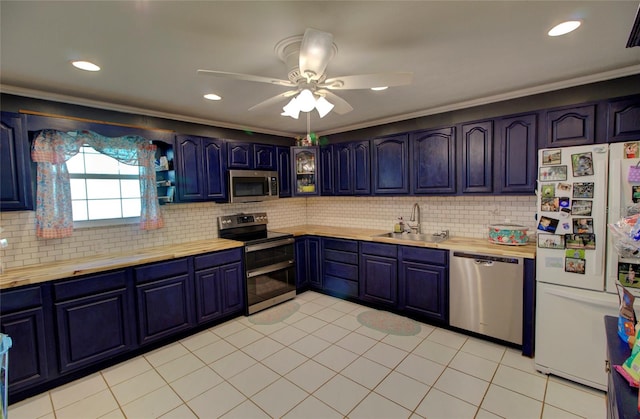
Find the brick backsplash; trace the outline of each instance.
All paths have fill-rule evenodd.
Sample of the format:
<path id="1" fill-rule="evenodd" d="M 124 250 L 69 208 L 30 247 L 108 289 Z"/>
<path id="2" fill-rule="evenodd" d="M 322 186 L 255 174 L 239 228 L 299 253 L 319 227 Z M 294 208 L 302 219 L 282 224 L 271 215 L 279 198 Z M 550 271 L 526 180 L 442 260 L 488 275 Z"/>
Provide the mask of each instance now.
<path id="1" fill-rule="evenodd" d="M 162 245 L 174 244 L 217 237 L 217 216 L 236 213 L 263 211 L 268 213 L 270 229 L 305 224 L 369 228 L 391 231 L 397 217 L 402 216 L 406 221 L 410 217 L 413 204 L 418 201 L 421 209 L 423 232 L 433 232 L 448 228 L 452 236 L 485 238 L 488 224 L 508 221 L 528 226 L 532 232 L 535 228 L 535 196 L 497 196 L 475 197 L 460 196 L 456 197 L 338 197 L 292 198 L 258 203 L 238 204 L 225 204 L 203 203 L 165 205 L 161 208 L 166 223 L 163 229 L 144 232 L 134 225 L 77 229 L 72 237 L 61 239 L 40 239 L 35 236 L 34 211 L 0 212 L 0 225 L 4 229 L 0 237 L 8 239 L 9 246 L 0 252 L 3 267 L 7 269 L 80 257 L 129 251 Z"/>

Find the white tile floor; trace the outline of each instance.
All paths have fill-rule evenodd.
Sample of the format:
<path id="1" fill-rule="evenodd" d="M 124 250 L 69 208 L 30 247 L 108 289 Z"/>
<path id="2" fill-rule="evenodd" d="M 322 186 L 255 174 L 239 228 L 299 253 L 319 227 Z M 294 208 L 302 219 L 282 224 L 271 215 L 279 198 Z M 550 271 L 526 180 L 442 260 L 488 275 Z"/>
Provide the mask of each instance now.
<path id="1" fill-rule="evenodd" d="M 306 292 L 295 298 L 301 309 L 284 321 L 271 325 L 255 325 L 246 317 L 240 317 L 159 349 L 9 407 L 10 419 L 27 418 L 266 418 L 270 417 L 299 418 L 538 418 L 606 418 L 606 402 L 604 393 L 535 372 L 531 359 L 522 356 L 517 350 L 424 324 L 416 336 L 389 335 L 359 324 L 356 315 L 369 308 L 313 292 Z"/>

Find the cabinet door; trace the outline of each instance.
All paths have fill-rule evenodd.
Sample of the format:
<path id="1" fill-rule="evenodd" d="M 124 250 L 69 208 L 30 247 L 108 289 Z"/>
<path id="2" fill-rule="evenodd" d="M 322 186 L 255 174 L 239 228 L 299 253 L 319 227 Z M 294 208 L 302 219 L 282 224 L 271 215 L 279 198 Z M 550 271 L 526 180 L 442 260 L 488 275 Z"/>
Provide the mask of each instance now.
<path id="1" fill-rule="evenodd" d="M 18 114 L 2 112 L 0 126 L 0 210 L 34 210 L 31 177 L 30 148 L 26 130 L 24 117 Z"/>
<path id="2" fill-rule="evenodd" d="M 536 150 L 537 128 L 537 114 L 528 114 L 526 115 L 504 118 L 497 122 L 497 142 L 498 148 L 496 156 L 498 162 L 495 175 L 496 185 L 495 193 L 534 193 L 537 174 L 537 154 Z"/>
<path id="3" fill-rule="evenodd" d="M 316 237 L 311 237 L 307 239 L 308 253 L 308 279 L 311 286 L 318 289 L 322 289 L 323 285 L 322 283 L 321 254 L 321 249 L 320 238 Z"/>
<path id="4" fill-rule="evenodd" d="M 359 297 L 363 300 L 381 304 L 388 306 L 395 307 L 397 302 L 397 289 L 398 285 L 397 276 L 397 259 L 371 255 L 361 255 L 360 260 Z"/>
<path id="5" fill-rule="evenodd" d="M 253 144 L 249 143 L 227 142 L 228 169 L 252 169 L 254 165 L 253 158 Z"/>
<path id="6" fill-rule="evenodd" d="M 272 171 L 277 169 L 276 156 L 276 151 L 275 146 L 262 144 L 253 144 L 254 154 L 254 165 L 255 169 L 260 170 L 267 170 Z"/>
<path id="7" fill-rule="evenodd" d="M 12 337 L 13 345 L 9 352 L 8 363 L 8 385 L 10 395 L 50 380 L 49 364 L 47 358 L 47 335 L 45 327 L 45 314 L 40 286 L 36 286 L 24 289 L 12 291 L 3 291 L 0 295 L 0 307 L 1 311 L 0 322 L 0 331 Z"/>
<path id="8" fill-rule="evenodd" d="M 318 147 L 292 147 L 291 152 L 293 180 L 293 192 L 294 196 L 317 196 L 320 192 L 319 182 L 322 174 L 319 164 Z"/>
<path id="9" fill-rule="evenodd" d="M 280 146 L 276 148 L 277 160 L 278 163 L 277 167 L 279 179 L 279 195 L 282 199 L 282 197 L 291 197 L 292 195 L 291 166 L 290 149 L 289 147 L 282 147 Z"/>
<path id="10" fill-rule="evenodd" d="M 467 124 L 463 124 L 461 128 L 461 158 L 462 162 L 461 167 L 461 186 L 460 191 L 463 193 L 491 193 L 493 188 L 493 176 L 492 156 L 493 134 L 493 121 L 483 121 Z"/>
<path id="11" fill-rule="evenodd" d="M 596 142 L 595 131 L 596 104 L 549 110 L 545 112 L 545 122 L 546 128 L 543 132 L 546 142 L 541 148 L 570 146 L 594 144 Z"/>
<path id="12" fill-rule="evenodd" d="M 412 177 L 411 194 L 451 194 L 456 193 L 455 138 L 453 127 L 434 130 L 422 131 L 411 134 L 412 165 L 411 170 Z"/>
<path id="13" fill-rule="evenodd" d="M 608 121 L 607 142 L 632 141 L 637 141 L 640 137 L 640 95 L 632 98 L 617 100 L 613 100 L 608 103 Z"/>
<path id="14" fill-rule="evenodd" d="M 236 312 L 241 312 L 245 309 L 244 274 L 241 262 L 220 266 L 221 291 L 222 299 L 222 311 L 224 315 Z"/>
<path id="15" fill-rule="evenodd" d="M 206 181 L 203 187 L 203 198 L 207 200 L 220 201 L 226 201 L 227 197 L 226 169 L 224 163 L 224 140 L 209 138 L 202 138 L 202 152 L 204 172 L 202 176 Z"/>
<path id="16" fill-rule="evenodd" d="M 330 145 L 320 147 L 321 183 L 321 195 L 329 196 L 334 194 L 334 178 L 335 174 L 334 163 L 334 148 Z"/>
<path id="17" fill-rule="evenodd" d="M 195 137 L 178 135 L 176 138 L 176 175 L 178 197 L 179 201 L 199 201 L 204 199 L 204 187 L 202 149 L 202 143 L 201 138 Z"/>
<path id="18" fill-rule="evenodd" d="M 296 273 L 296 287 L 299 292 L 304 291 L 309 285 L 309 276 L 308 272 L 309 268 L 308 247 L 308 239 L 305 237 L 295 239 L 295 251 Z"/>
<path id="19" fill-rule="evenodd" d="M 197 321 L 200 324 L 217 318 L 222 316 L 222 300 L 220 290 L 220 269 L 216 267 L 195 272 L 196 317 Z"/>
<path id="20" fill-rule="evenodd" d="M 353 159 L 352 168 L 353 172 L 352 176 L 353 192 L 354 195 L 369 195 L 371 192 L 371 166 L 370 145 L 370 141 L 361 141 L 352 144 L 352 153 Z"/>
<path id="21" fill-rule="evenodd" d="M 409 170 L 408 147 L 408 135 L 393 136 L 395 137 L 376 139 L 372 141 L 373 192 L 375 195 L 388 194 L 405 194 L 409 193 Z"/>
<path id="22" fill-rule="evenodd" d="M 442 266 L 438 266 L 408 261 L 403 261 L 400 268 L 399 283 L 399 309 L 444 322 L 448 322 L 448 281 L 446 268 Z"/>
<path id="23" fill-rule="evenodd" d="M 352 158 L 352 148 L 350 143 L 334 144 L 335 166 L 335 189 L 334 191 L 336 195 L 353 195 Z"/>

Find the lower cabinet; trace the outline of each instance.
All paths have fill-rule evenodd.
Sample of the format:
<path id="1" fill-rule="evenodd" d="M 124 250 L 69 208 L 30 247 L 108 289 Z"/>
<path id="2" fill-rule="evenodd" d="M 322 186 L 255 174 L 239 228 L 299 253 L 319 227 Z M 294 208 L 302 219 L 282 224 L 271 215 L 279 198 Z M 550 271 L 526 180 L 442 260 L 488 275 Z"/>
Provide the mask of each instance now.
<path id="1" fill-rule="evenodd" d="M 399 300 L 398 309 L 448 324 L 449 309 L 448 304 L 449 295 L 448 282 L 448 251 L 407 246 L 399 246 Z"/>
<path id="2" fill-rule="evenodd" d="M 135 328 L 132 291 L 128 288 L 130 270 L 119 270 L 117 271 L 53 283 L 53 291 L 55 318 L 55 327 L 58 343 L 59 372 L 62 374 L 85 367 L 111 357 L 125 353 L 134 348 Z"/>
<path id="3" fill-rule="evenodd" d="M 134 268 L 136 288 L 139 345 L 142 345 L 153 342 L 194 326 L 195 322 L 193 279 L 193 272 L 188 257 L 165 262 L 161 262 Z"/>
<path id="4" fill-rule="evenodd" d="M 239 313 L 243 311 L 245 306 L 244 295 L 244 278 L 242 266 L 242 252 L 239 248 L 226 251 L 194 256 L 196 309 L 196 319 L 199 324 L 216 319 L 235 312 Z"/>
<path id="5" fill-rule="evenodd" d="M 397 245 L 384 244 L 367 242 L 362 242 L 360 249 L 359 294 L 361 300 L 379 304 L 391 307 L 395 307 L 397 303 L 398 278 Z"/>
<path id="6" fill-rule="evenodd" d="M 296 275 L 296 287 L 298 291 L 304 291 L 310 286 L 318 290 L 322 289 L 321 259 L 321 251 L 320 238 L 316 237 L 305 236 L 296 238 L 295 247 Z"/>
<path id="7" fill-rule="evenodd" d="M 358 242 L 353 240 L 325 238 L 322 238 L 322 289 L 334 295 L 341 297 L 352 297 L 357 298 L 359 294 L 358 280 L 359 282 Z"/>

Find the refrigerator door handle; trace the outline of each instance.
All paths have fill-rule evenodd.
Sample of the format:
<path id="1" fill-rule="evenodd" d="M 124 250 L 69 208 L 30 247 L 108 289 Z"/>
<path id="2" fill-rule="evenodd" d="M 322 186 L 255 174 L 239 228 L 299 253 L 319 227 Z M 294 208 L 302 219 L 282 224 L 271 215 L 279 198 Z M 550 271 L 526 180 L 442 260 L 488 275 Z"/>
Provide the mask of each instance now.
<path id="1" fill-rule="evenodd" d="M 586 302 L 594 305 L 599 306 L 606 308 L 611 308 L 611 305 L 604 301 L 594 298 L 582 296 L 578 297 L 573 293 L 566 291 L 563 289 L 550 288 L 545 290 L 546 293 L 554 295 L 559 297 L 568 299 L 582 302 Z"/>

